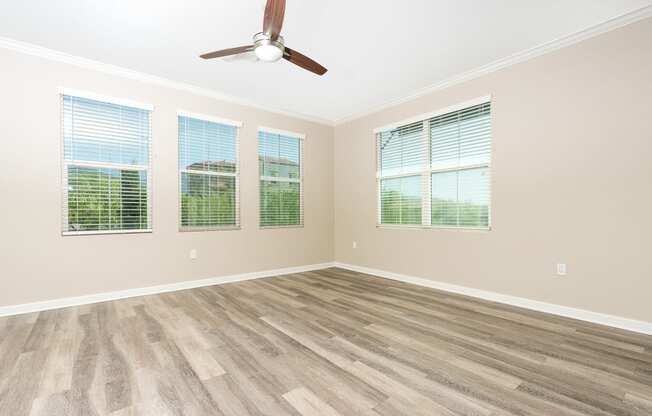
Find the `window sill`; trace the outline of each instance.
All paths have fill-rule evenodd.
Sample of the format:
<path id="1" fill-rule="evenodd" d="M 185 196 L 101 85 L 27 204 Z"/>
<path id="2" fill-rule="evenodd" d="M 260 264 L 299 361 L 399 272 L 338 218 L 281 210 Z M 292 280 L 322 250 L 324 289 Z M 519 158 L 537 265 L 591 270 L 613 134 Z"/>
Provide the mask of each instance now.
<path id="1" fill-rule="evenodd" d="M 101 235 L 124 234 L 138 234 L 153 233 L 152 229 L 144 229 L 142 230 L 109 230 L 87 231 L 66 231 L 62 232 L 62 236 L 74 236 L 95 235 Z"/>
<path id="2" fill-rule="evenodd" d="M 492 226 L 486 227 L 464 227 L 442 226 L 436 226 L 414 225 L 399 225 L 381 224 L 377 224 L 376 228 L 380 229 L 415 230 L 443 230 L 475 232 L 488 232 L 492 230 Z"/>
<path id="3" fill-rule="evenodd" d="M 212 227 L 204 227 L 200 226 L 198 227 L 180 227 L 178 231 L 184 233 L 189 232 L 193 232 L 226 231 L 234 231 L 241 230 L 241 226 L 234 226 Z"/>
<path id="4" fill-rule="evenodd" d="M 285 225 L 265 226 L 259 226 L 260 229 L 285 229 L 300 228 L 304 228 L 304 225 L 302 224 L 300 225 Z"/>

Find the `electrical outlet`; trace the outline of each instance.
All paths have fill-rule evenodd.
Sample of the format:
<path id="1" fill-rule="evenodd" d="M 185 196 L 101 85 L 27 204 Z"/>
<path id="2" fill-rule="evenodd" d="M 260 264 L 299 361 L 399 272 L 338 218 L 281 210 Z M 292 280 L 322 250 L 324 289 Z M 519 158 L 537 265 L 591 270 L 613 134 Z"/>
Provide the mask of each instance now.
<path id="1" fill-rule="evenodd" d="M 189 253 L 189 258 L 192 260 L 194 260 L 198 258 L 198 254 L 196 249 L 191 249 Z"/>
<path id="2" fill-rule="evenodd" d="M 357 248 L 357 243 L 358 242 L 354 241 L 352 243 L 352 248 L 355 249 Z"/>
<path id="3" fill-rule="evenodd" d="M 562 263 L 560 263 L 556 265 L 556 271 L 558 276 L 565 276 L 567 273 L 567 265 Z"/>

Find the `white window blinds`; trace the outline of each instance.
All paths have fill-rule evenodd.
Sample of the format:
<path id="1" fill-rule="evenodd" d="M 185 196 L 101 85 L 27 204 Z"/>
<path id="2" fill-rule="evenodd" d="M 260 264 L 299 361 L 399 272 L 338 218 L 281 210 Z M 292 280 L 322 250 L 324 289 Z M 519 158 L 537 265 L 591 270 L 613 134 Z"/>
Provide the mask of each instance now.
<path id="1" fill-rule="evenodd" d="M 63 93 L 62 99 L 63 167 L 63 213 L 62 222 L 63 234 L 72 234 L 151 231 L 150 158 L 151 124 L 149 109 L 130 106 L 70 95 Z"/>
<path id="2" fill-rule="evenodd" d="M 239 122 L 218 121 L 195 115 L 180 113 L 178 118 L 180 194 L 180 230 L 207 230 L 239 227 L 239 185 L 238 138 Z"/>
<path id="3" fill-rule="evenodd" d="M 423 201 L 422 188 L 422 173 L 426 159 L 425 130 L 423 122 L 417 122 L 378 134 L 380 205 L 380 224 L 422 224 Z"/>
<path id="4" fill-rule="evenodd" d="M 303 226 L 303 138 L 284 133 L 261 129 L 258 133 L 259 147 L 260 199 L 260 227 Z"/>
<path id="5" fill-rule="evenodd" d="M 380 225 L 412 225 L 463 228 L 489 228 L 490 214 L 491 111 L 490 102 L 484 102 L 383 131 L 377 133 L 378 170 L 379 220 Z"/>

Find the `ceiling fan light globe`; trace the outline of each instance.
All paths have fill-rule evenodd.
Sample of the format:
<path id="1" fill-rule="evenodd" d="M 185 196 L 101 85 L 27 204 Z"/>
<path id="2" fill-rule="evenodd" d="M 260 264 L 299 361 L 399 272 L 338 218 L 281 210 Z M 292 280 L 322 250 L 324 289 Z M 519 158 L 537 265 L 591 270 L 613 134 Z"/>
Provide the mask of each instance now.
<path id="1" fill-rule="evenodd" d="M 255 52 L 256 56 L 262 61 L 269 62 L 273 62 L 277 61 L 282 58 L 283 54 L 282 50 L 276 46 L 271 44 L 264 44 L 256 47 Z"/>

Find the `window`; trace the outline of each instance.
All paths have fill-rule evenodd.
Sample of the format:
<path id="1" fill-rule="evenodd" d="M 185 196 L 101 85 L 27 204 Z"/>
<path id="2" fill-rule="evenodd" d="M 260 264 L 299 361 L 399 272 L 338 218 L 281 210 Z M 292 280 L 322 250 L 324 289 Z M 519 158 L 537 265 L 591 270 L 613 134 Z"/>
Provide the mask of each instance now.
<path id="1" fill-rule="evenodd" d="M 425 116 L 413 121 L 376 130 L 377 148 L 377 181 L 379 200 L 379 225 L 401 225 L 488 229 L 490 225 L 490 172 L 491 150 L 491 106 L 488 97 L 432 115 Z"/>
<path id="2" fill-rule="evenodd" d="M 260 226 L 266 227 L 303 226 L 303 137 L 297 134 L 277 131 L 271 129 L 261 128 L 258 133 L 259 145 L 260 195 Z"/>
<path id="3" fill-rule="evenodd" d="M 76 234 L 135 232 L 151 232 L 150 157 L 151 123 L 151 107 L 62 90 L 63 176 L 63 235 Z"/>
<path id="4" fill-rule="evenodd" d="M 238 132 L 240 123 L 187 113 L 180 112 L 178 118 L 179 152 L 180 206 L 180 229 L 185 231 L 239 228 L 239 177 L 238 154 Z"/>

